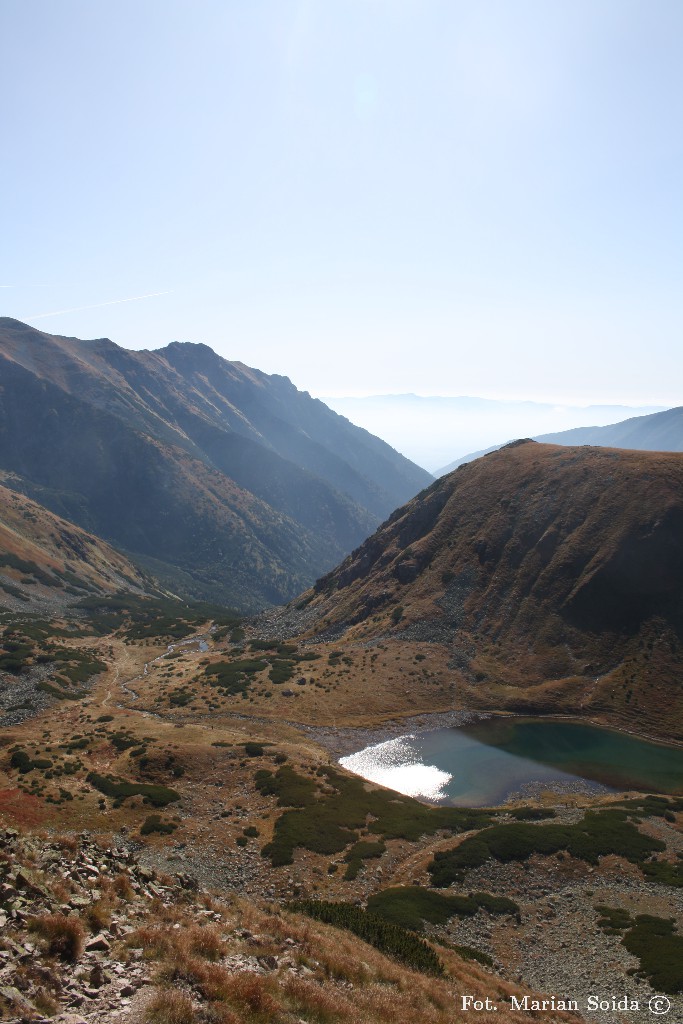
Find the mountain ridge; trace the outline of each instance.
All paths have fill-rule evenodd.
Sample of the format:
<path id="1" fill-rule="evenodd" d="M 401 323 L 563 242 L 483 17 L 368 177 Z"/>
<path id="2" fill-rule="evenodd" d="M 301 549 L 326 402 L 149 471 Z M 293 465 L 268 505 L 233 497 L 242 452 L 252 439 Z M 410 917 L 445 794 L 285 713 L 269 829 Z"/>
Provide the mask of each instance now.
<path id="1" fill-rule="evenodd" d="M 176 342 L 156 351 L 125 351 L 106 338 L 90 342 L 49 335 L 6 317 L 0 320 L 0 441 L 0 468 L 13 474 L 18 486 L 33 499 L 134 556 L 160 561 L 165 584 L 173 589 L 175 581 L 188 595 L 252 609 L 288 598 L 337 561 L 375 527 L 388 512 L 432 477 L 386 445 L 295 388 L 291 381 L 222 359 L 207 346 Z"/>
<path id="2" fill-rule="evenodd" d="M 571 446 L 583 445 L 653 451 L 683 451 L 683 407 L 676 407 L 662 411 L 628 418 L 613 424 L 602 426 L 577 427 L 566 430 L 536 435 L 533 439 L 538 442 Z M 497 450 L 504 445 L 496 445 L 468 454 L 435 471 L 435 477 L 443 476 L 466 463 Z"/>
<path id="3" fill-rule="evenodd" d="M 526 441 L 514 443 L 441 478 L 392 515 L 384 525 L 303 597 L 308 635 L 334 636 L 342 644 L 368 644 L 385 638 L 400 643 L 432 643 L 445 647 L 457 690 L 466 706 L 533 712 L 555 710 L 600 716 L 625 725 L 639 715 L 654 735 L 683 735 L 683 692 L 681 680 L 683 637 L 683 455 L 555 446 Z"/>

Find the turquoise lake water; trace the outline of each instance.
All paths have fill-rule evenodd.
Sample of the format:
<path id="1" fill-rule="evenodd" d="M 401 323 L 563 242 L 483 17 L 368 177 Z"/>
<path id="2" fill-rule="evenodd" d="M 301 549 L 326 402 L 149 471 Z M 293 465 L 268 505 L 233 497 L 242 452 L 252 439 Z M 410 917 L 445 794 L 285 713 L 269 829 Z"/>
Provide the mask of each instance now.
<path id="1" fill-rule="evenodd" d="M 403 793 L 439 803 L 460 806 L 483 806 L 499 804 L 529 785 L 563 789 L 577 783 L 599 783 L 617 791 L 634 789 L 650 792 L 683 794 L 683 748 L 653 743 L 621 733 L 576 722 L 548 719 L 495 717 L 471 725 L 405 736 L 366 748 L 341 760 L 344 766 L 362 776 Z"/>

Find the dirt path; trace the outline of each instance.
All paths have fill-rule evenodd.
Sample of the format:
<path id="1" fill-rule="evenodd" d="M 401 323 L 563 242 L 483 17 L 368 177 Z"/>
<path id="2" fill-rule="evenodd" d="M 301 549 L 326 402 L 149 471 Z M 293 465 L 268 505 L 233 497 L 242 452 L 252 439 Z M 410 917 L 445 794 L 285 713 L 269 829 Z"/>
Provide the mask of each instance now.
<path id="1" fill-rule="evenodd" d="M 475 829 L 452 836 L 435 843 L 430 843 L 428 848 L 421 848 L 402 861 L 386 880 L 389 885 L 411 885 L 414 878 L 426 872 L 428 866 L 437 851 L 452 849 L 469 837 L 474 835 L 481 830 Z"/>

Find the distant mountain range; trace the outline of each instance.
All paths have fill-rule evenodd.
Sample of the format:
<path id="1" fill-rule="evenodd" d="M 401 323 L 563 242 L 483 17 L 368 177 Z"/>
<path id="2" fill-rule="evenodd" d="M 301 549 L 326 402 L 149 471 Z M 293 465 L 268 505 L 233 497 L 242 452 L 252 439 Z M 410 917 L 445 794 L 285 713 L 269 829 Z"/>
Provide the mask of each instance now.
<path id="1" fill-rule="evenodd" d="M 270 376 L 241 363 L 225 361 L 203 344 L 173 343 L 158 351 L 128 351 L 105 339 L 87 341 L 50 335 L 10 318 L 0 318 L 0 465 L 6 485 L 120 549 L 139 567 L 182 596 L 219 601 L 245 610 L 283 601 L 305 588 L 361 541 L 390 513 L 433 479 L 378 438 L 352 424 L 280 376 Z"/>
<path id="2" fill-rule="evenodd" d="M 326 404 L 355 423 L 380 436 L 412 460 L 438 475 L 437 467 L 473 452 L 499 445 L 505 439 L 536 436 L 591 424 L 612 424 L 627 417 L 662 411 L 662 406 L 591 405 L 577 406 L 544 402 L 494 399 L 466 396 L 423 396 L 412 394 L 387 394 L 363 397 L 322 397 Z"/>
<path id="3" fill-rule="evenodd" d="M 683 738 L 683 454 L 566 447 L 519 441 L 444 476 L 405 505 L 298 603 L 310 631 L 364 646 L 388 639 L 447 646 L 457 693 L 466 707 L 486 707 L 524 712 L 559 710 L 603 715 L 609 722 L 639 720 L 639 731 Z"/>
<path id="4" fill-rule="evenodd" d="M 573 446 L 585 445 L 648 451 L 683 451 L 683 406 L 647 415 L 635 417 L 610 425 L 582 427 L 537 436 L 533 439 L 538 442 Z M 436 471 L 435 476 L 439 477 L 451 472 L 460 466 L 499 449 L 507 442 L 463 456 Z"/>

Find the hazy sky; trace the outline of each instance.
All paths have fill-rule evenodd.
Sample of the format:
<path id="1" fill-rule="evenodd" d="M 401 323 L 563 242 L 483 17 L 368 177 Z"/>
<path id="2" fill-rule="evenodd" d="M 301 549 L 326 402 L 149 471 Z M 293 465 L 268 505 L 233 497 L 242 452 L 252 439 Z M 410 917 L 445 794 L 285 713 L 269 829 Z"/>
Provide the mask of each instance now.
<path id="1" fill-rule="evenodd" d="M 398 392 L 674 405 L 682 403 L 683 359 L 683 4 L 676 0 L 120 0 L 0 0 L 0 86 L 2 98 L 2 311 L 55 334 L 110 338 L 126 347 L 155 348 L 174 340 L 205 341 L 226 357 L 290 376 L 298 386 L 318 394 Z"/>

